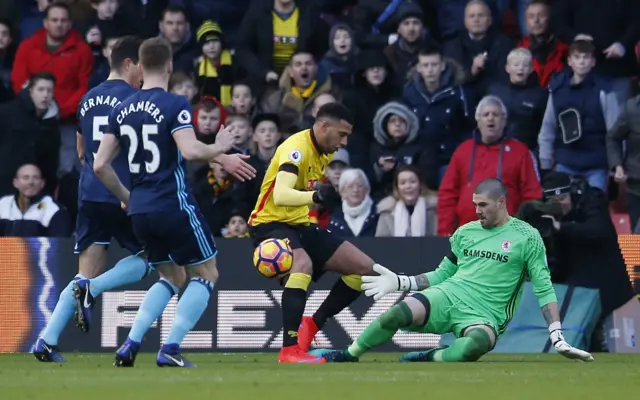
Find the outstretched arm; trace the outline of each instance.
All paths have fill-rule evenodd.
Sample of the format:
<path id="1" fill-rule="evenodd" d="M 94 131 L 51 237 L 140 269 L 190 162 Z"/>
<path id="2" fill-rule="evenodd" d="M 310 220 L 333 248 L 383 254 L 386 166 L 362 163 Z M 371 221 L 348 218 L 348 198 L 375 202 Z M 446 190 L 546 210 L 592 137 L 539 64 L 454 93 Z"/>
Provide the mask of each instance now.
<path id="1" fill-rule="evenodd" d="M 556 294 L 551 282 L 550 273 L 547 265 L 545 248 L 541 236 L 536 230 L 530 235 L 527 245 L 527 253 L 525 257 L 527 268 L 534 290 L 535 295 L 538 299 L 544 319 L 547 323 L 551 342 L 554 346 L 557 352 L 569 359 L 576 359 L 584 361 L 594 361 L 593 357 L 589 353 L 571 346 L 565 341 L 563 334 L 561 321 Z"/>
<path id="2" fill-rule="evenodd" d="M 373 270 L 379 274 L 378 276 L 362 276 L 362 288 L 365 292 L 365 296 L 373 296 L 375 301 L 389 293 L 397 291 L 421 291 L 431 286 L 435 286 L 448 279 L 455 274 L 458 269 L 457 260 L 457 245 L 460 234 L 457 230 L 450 239 L 451 249 L 449 254 L 445 256 L 437 268 L 433 271 L 413 276 L 398 275 L 384 267 L 378 264 L 374 265 Z"/>

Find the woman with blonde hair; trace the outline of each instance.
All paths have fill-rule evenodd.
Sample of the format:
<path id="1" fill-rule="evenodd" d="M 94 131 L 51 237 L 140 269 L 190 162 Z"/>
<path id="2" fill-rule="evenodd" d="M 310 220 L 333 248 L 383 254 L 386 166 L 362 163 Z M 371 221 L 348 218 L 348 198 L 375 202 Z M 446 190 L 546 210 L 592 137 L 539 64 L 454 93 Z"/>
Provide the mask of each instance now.
<path id="1" fill-rule="evenodd" d="M 393 181 L 393 194 L 381 200 L 377 208 L 379 218 L 375 237 L 418 237 L 435 235 L 437 220 L 436 212 L 437 202 L 437 195 L 430 192 L 422 182 L 419 170 L 415 167 L 410 165 L 403 165 L 396 170 Z"/>
<path id="2" fill-rule="evenodd" d="M 359 169 L 346 169 L 341 174 L 339 181 L 338 188 L 342 201 L 342 206 L 333 212 L 329 225 L 329 229 L 333 232 L 343 237 L 351 237 L 374 236 L 376 232 L 376 228 L 378 220 L 374 203 L 370 196 L 370 184 L 363 170 Z"/>

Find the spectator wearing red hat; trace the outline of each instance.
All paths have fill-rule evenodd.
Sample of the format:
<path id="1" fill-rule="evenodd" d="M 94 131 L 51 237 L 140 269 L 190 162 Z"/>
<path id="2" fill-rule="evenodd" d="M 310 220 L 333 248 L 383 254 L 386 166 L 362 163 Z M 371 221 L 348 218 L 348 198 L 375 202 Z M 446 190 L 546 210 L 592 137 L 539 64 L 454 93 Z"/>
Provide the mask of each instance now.
<path id="1" fill-rule="evenodd" d="M 487 178 L 496 178 L 501 180 L 508 188 L 507 208 L 510 214 L 515 214 L 524 202 L 542 198 L 542 191 L 532 155 L 526 145 L 516 140 L 505 136 L 505 130 L 507 119 L 507 110 L 503 102 L 495 96 L 486 96 L 480 101 L 476 113 L 476 120 L 478 124 L 478 131 L 474 137 L 462 143 L 454 153 L 439 189 L 438 198 L 438 235 L 446 236 L 452 234 L 459 226 L 477 219 L 475 208 L 471 201 L 473 191 L 477 184 Z"/>

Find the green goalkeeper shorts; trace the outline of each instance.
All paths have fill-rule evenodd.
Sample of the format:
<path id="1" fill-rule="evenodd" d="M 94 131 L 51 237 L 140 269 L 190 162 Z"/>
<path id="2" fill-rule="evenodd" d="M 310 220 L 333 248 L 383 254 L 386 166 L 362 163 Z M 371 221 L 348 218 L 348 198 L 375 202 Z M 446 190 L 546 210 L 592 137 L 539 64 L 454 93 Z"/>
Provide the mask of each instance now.
<path id="1" fill-rule="evenodd" d="M 447 292 L 437 287 L 432 287 L 418 293 L 414 296 L 424 296 L 430 302 L 430 313 L 426 324 L 419 326 L 413 326 L 405 329 L 408 331 L 424 333 L 439 334 L 453 333 L 456 337 L 461 337 L 466 328 L 475 325 L 486 325 L 492 328 L 495 334 L 498 332 L 496 328 L 498 325 L 493 319 L 476 311 L 464 303 L 458 300 L 454 294 L 448 295 Z"/>

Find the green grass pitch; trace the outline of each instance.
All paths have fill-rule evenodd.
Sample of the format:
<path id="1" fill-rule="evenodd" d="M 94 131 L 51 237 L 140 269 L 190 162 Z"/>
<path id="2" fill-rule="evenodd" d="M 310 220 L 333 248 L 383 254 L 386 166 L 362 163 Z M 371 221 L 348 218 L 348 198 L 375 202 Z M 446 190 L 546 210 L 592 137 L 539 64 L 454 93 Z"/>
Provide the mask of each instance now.
<path id="1" fill-rule="evenodd" d="M 304 400 L 381 399 L 387 400 L 470 399 L 525 399 L 546 400 L 589 399 L 620 400 L 637 398 L 640 393 L 640 355 L 596 354 L 594 363 L 580 363 L 567 360 L 558 355 L 490 355 L 475 363 L 424 363 L 402 364 L 397 362 L 400 353 L 371 353 L 358 364 L 280 365 L 276 363 L 277 354 L 190 354 L 187 359 L 198 364 L 198 369 L 162 369 L 155 366 L 155 354 L 147 353 L 140 354 L 135 368 L 117 369 L 112 366 L 112 354 L 67 354 L 68 363 L 62 364 L 40 363 L 30 354 L 0 354 L 0 399 L 120 400 L 129 399 L 173 399 L 177 400 L 198 399 Z"/>

